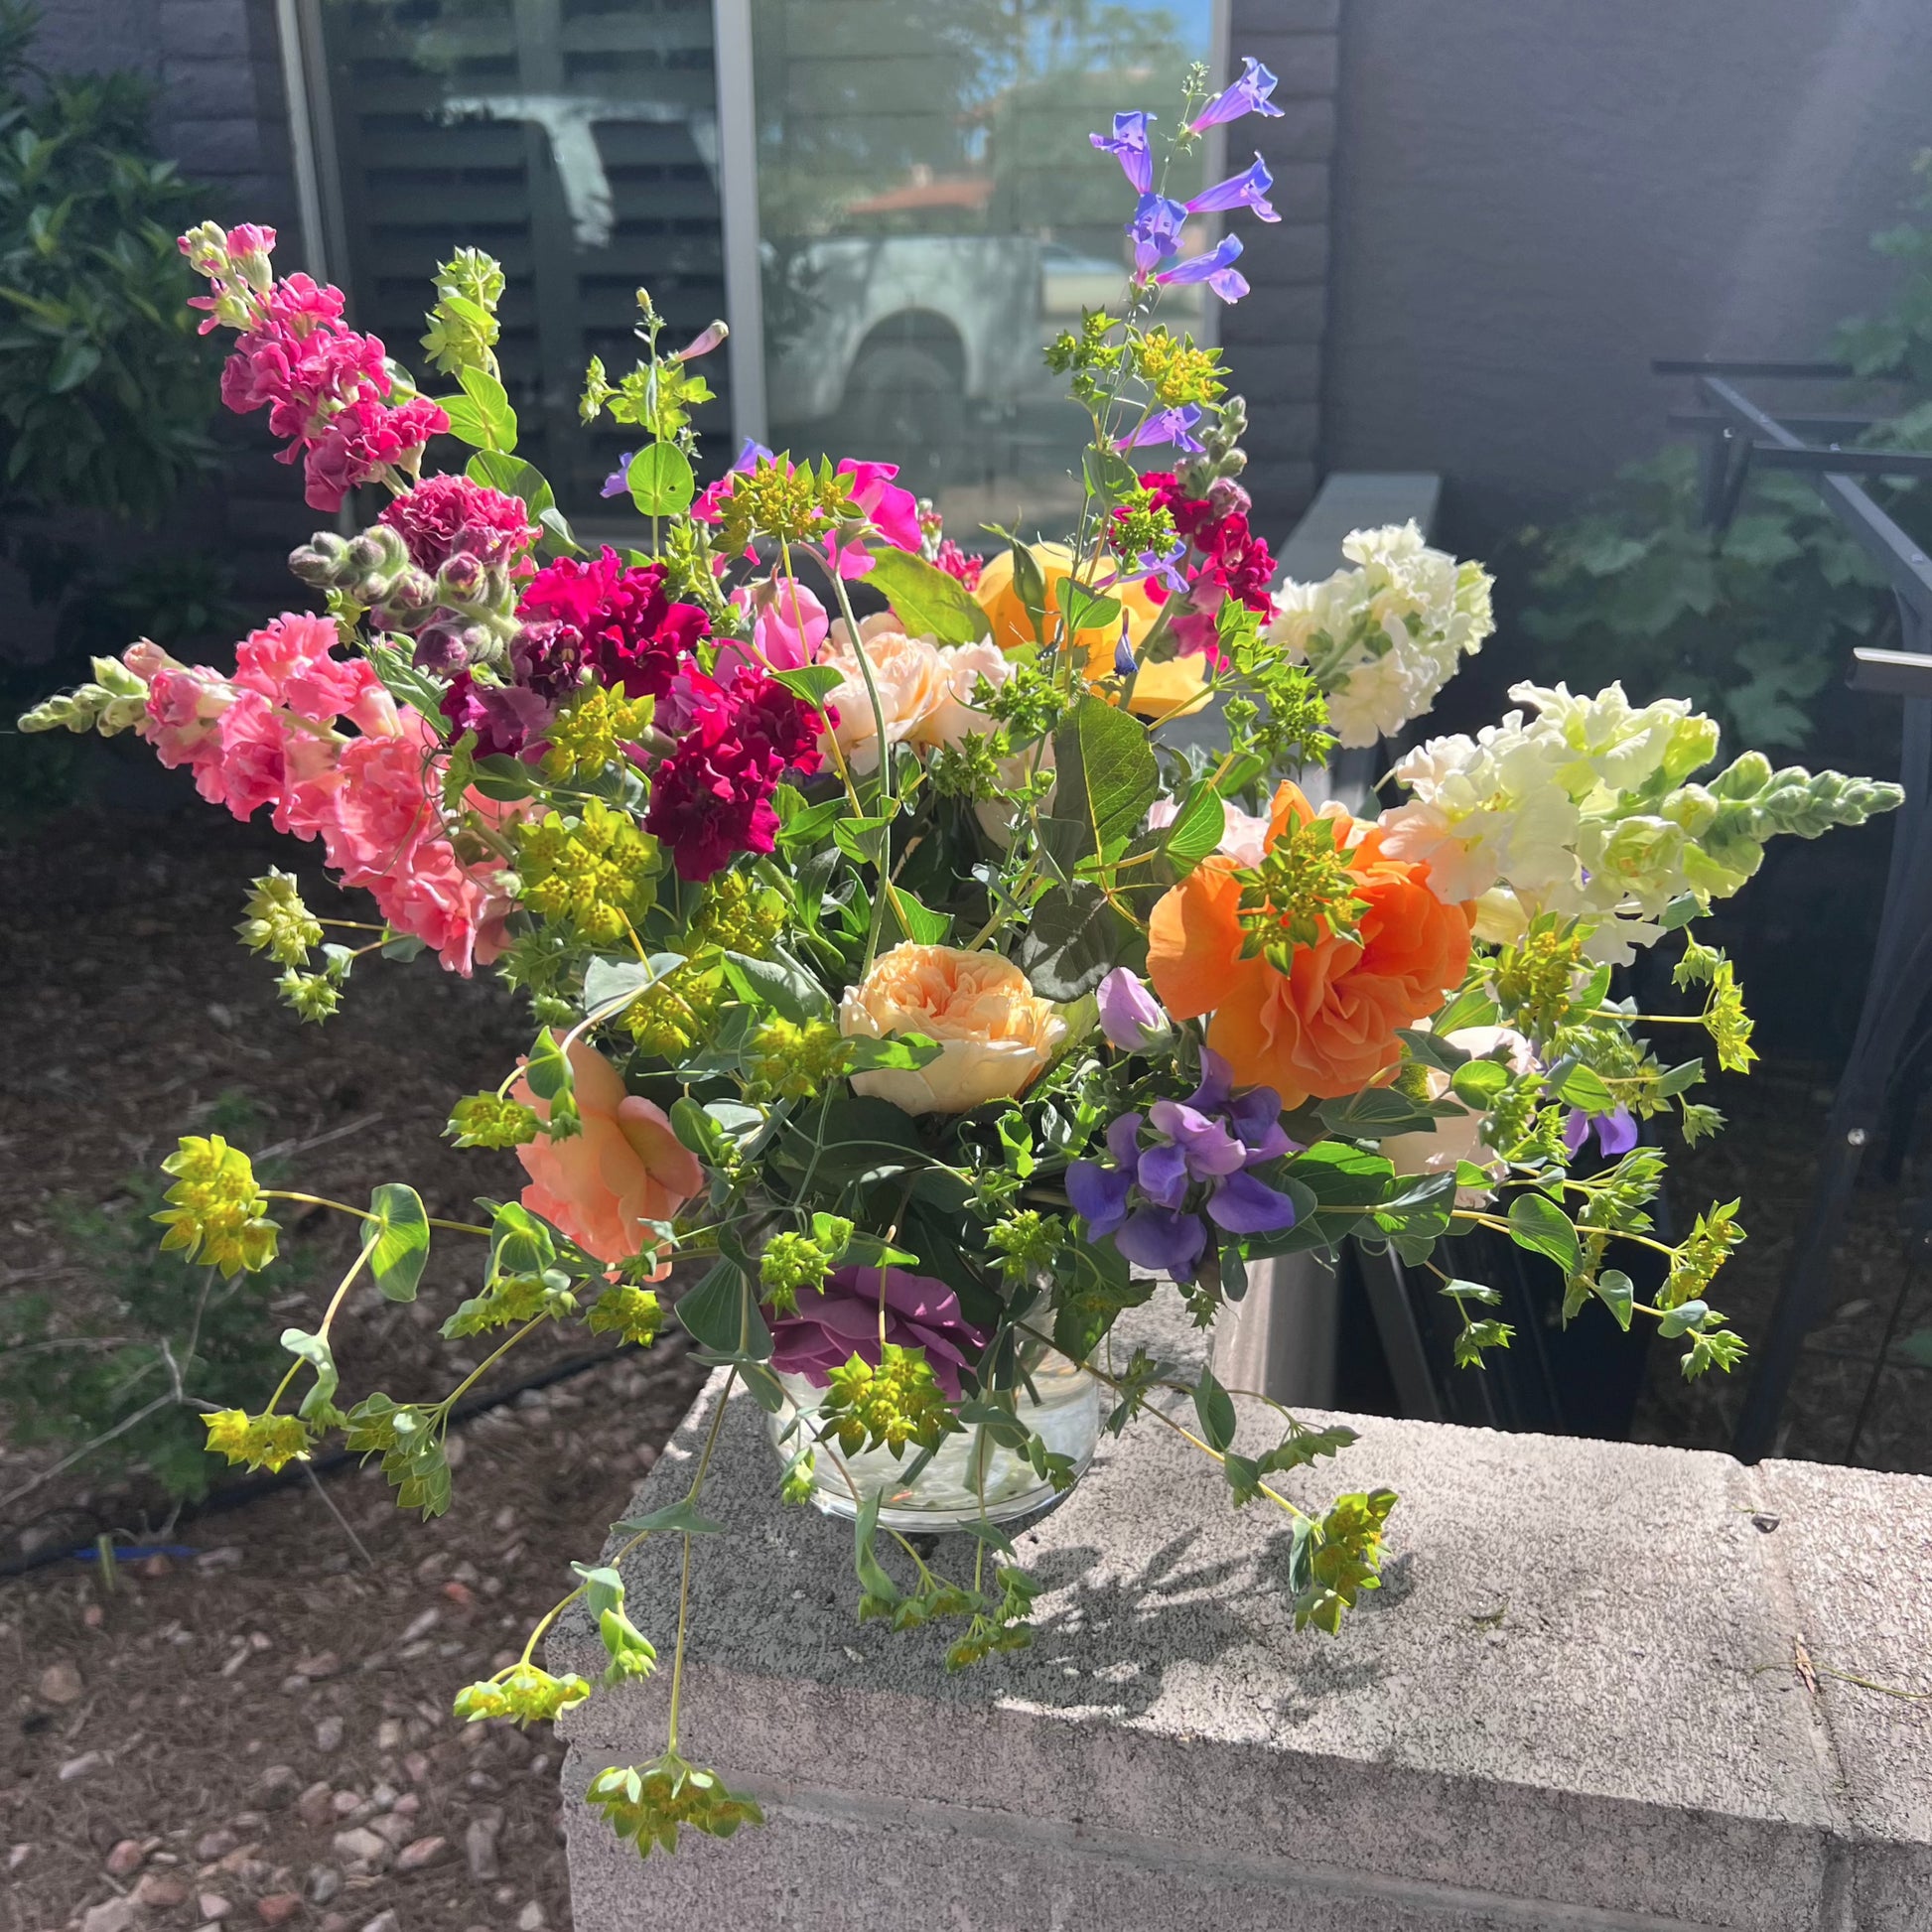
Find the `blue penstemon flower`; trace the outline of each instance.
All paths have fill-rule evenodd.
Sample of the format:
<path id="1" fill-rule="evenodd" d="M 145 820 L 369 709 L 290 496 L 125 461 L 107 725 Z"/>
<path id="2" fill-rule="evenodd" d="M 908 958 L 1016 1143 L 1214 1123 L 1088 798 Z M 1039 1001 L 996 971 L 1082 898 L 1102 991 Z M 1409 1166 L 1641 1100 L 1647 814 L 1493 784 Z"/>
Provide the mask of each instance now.
<path id="1" fill-rule="evenodd" d="M 1110 1237 L 1127 1261 L 1182 1282 L 1193 1279 L 1209 1243 L 1208 1221 L 1231 1235 L 1284 1231 L 1296 1223 L 1293 1199 L 1257 1178 L 1252 1171 L 1298 1149 L 1280 1125 L 1281 1095 L 1265 1087 L 1234 1095 L 1230 1067 L 1217 1053 L 1203 1049 L 1201 1083 L 1184 1102 L 1164 1098 L 1116 1118 L 1105 1134 L 1112 1165 L 1082 1160 L 1069 1165 L 1066 1179 L 1069 1199 L 1095 1241 Z"/>

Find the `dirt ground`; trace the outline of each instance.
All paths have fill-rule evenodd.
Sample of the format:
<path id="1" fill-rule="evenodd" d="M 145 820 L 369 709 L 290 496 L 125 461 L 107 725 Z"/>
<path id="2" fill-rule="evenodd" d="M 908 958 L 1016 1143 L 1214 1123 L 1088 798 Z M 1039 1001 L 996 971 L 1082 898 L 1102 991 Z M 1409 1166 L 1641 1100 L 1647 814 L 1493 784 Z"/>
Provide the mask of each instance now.
<path id="1" fill-rule="evenodd" d="M 0 1729 L 0 1932 L 294 1925 L 322 1932 L 530 1932 L 569 1925 L 552 1738 L 456 1725 L 447 1712 L 453 1690 L 494 1667 L 571 1582 L 568 1562 L 592 1554 L 694 1391 L 699 1372 L 670 1339 L 517 1400 L 457 1432 L 455 1506 L 429 1527 L 397 1512 L 377 1472 L 350 1472 L 169 1527 L 154 1495 L 76 1470 L 16 1494 L 48 1467 L 49 1450 L 0 1452 L 0 1564 L 86 1545 L 103 1533 L 181 1553 L 120 1564 L 112 1582 L 69 1557 L 0 1583 L 8 1718 Z M 303 1029 L 272 997 L 272 969 L 233 940 L 247 879 L 274 862 L 299 873 L 317 910 L 330 905 L 310 851 L 196 806 L 178 818 L 72 818 L 15 840 L 0 857 L 0 999 L 9 1024 L 0 1083 L 0 1291 L 88 1295 L 86 1262 L 63 1243 L 61 1200 L 126 1205 L 125 1176 L 153 1164 L 224 1094 L 244 1097 L 302 1188 L 356 1201 L 379 1179 L 408 1178 L 440 1216 L 521 1183 L 511 1156 L 453 1151 L 440 1135 L 453 1096 L 493 1082 L 527 1035 L 513 1001 L 486 982 L 462 987 L 427 962 L 361 965 L 337 1021 Z M 1674 1158 L 1684 1207 L 1742 1193 L 1751 1236 L 1716 1298 L 1748 1337 L 1760 1332 L 1804 1199 L 1829 1087 L 1827 1069 L 1774 1062 L 1712 1093 L 1733 1124 L 1712 1147 Z M 1905 1282 L 1894 1358 L 1932 1341 L 1932 1292 L 1908 1231 L 1923 1164 L 1915 1154 L 1894 1183 L 1869 1175 L 1835 1276 L 1835 1317 L 1808 1352 L 1791 1408 L 1787 1452 L 1841 1459 L 1863 1395 L 1864 1369 Z M 439 1236 L 418 1305 L 399 1309 L 358 1294 L 338 1330 L 345 1390 L 433 1396 L 475 1361 L 434 1327 L 472 1286 L 473 1256 Z M 1724 1448 L 1741 1383 L 1681 1383 L 1672 1350 L 1657 1349 L 1636 1426 L 1640 1439 Z M 1860 1459 L 1882 1467 L 1932 1469 L 1932 1415 L 1921 1370 L 1887 1369 L 1861 1440 Z M 349 1226 L 320 1213 L 291 1226 L 313 1269 L 273 1302 L 277 1321 L 311 1321 L 349 1254 Z M 507 1365 L 510 1380 L 587 1347 L 581 1329 Z"/>
<path id="2" fill-rule="evenodd" d="M 49 1458 L 0 1452 L 0 1560 L 90 1543 L 102 1531 L 186 1553 L 118 1565 L 110 1590 L 95 1566 L 67 1559 L 0 1584 L 8 1720 L 0 1733 L 0 1854 L 3 1932 L 294 1924 L 331 1932 L 437 1932 L 569 1926 L 552 1737 L 454 1724 L 449 1697 L 519 1649 L 530 1622 L 571 1587 L 569 1561 L 593 1555 L 693 1392 L 700 1373 L 670 1337 L 475 1420 L 455 1434 L 455 1504 L 431 1526 L 398 1512 L 379 1472 L 351 1471 L 168 1528 L 152 1494 L 100 1484 L 80 1470 L 12 1498 Z M 223 1094 L 245 1096 L 301 1188 L 359 1202 L 375 1179 L 409 1178 L 437 1216 L 463 1215 L 479 1192 L 503 1196 L 521 1179 L 511 1157 L 453 1150 L 439 1137 L 453 1096 L 498 1079 L 524 1032 L 511 1001 L 489 985 L 458 986 L 428 962 L 360 968 L 337 1021 L 303 1029 L 273 1000 L 270 969 L 232 938 L 247 879 L 274 862 L 310 875 L 305 850 L 201 810 L 179 820 L 69 821 L 11 846 L 0 872 L 0 981 L 10 1047 L 0 1070 L 0 1294 L 37 1287 L 84 1297 L 88 1284 L 57 1227 L 59 1198 L 112 1202 L 128 1171 L 150 1166 Z M 403 1309 L 358 1294 L 338 1327 L 345 1390 L 439 1395 L 472 1361 L 434 1327 L 473 1284 L 474 1259 L 450 1238 L 435 1247 L 419 1304 Z M 349 1250 L 348 1224 L 326 1214 L 304 1228 L 313 1278 L 274 1302 L 275 1319 L 311 1323 Z M 549 1358 L 589 1352 L 581 1329 L 549 1346 Z M 535 1346 L 502 1373 L 520 1378 L 547 1359 Z"/>

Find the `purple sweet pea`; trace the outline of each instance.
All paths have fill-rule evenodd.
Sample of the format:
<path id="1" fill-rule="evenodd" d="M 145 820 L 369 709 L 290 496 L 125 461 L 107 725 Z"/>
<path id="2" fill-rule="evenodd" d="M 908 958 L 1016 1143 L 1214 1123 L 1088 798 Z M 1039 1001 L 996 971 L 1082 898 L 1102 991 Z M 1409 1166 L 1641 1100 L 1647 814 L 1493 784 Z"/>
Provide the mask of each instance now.
<path id="1" fill-rule="evenodd" d="M 636 452 L 625 452 L 620 456 L 617 470 L 606 479 L 600 489 L 600 496 L 606 499 L 628 495 L 627 469 Z"/>
<path id="2" fill-rule="evenodd" d="M 1164 286 L 1206 283 L 1217 296 L 1230 303 L 1240 300 L 1250 291 L 1246 279 L 1231 265 L 1243 254 L 1243 244 L 1237 235 L 1224 236 L 1212 252 L 1191 257 L 1156 274 L 1155 281 Z"/>
<path id="3" fill-rule="evenodd" d="M 1207 1215 L 1225 1230 L 1238 1234 L 1273 1232 L 1293 1227 L 1297 1218 L 1293 1199 L 1261 1182 L 1243 1171 L 1225 1177 L 1206 1202 Z"/>
<path id="4" fill-rule="evenodd" d="M 1574 1159 L 1593 1130 L 1602 1158 L 1615 1159 L 1633 1150 L 1638 1142 L 1638 1127 L 1626 1106 L 1619 1105 L 1612 1112 L 1593 1116 L 1573 1108 L 1566 1118 L 1563 1137 L 1568 1152 Z"/>
<path id="5" fill-rule="evenodd" d="M 879 1362 L 880 1316 L 883 1271 L 886 1340 L 897 1346 L 921 1348 L 935 1379 L 951 1402 L 960 1399 L 960 1370 L 985 1347 L 988 1334 L 964 1320 L 955 1293 L 939 1281 L 895 1268 L 880 1270 L 850 1266 L 834 1270 L 821 1290 L 799 1290 L 795 1313 L 773 1320 L 771 1366 L 776 1372 L 800 1375 L 817 1387 L 828 1387 L 831 1373 L 856 1354 L 876 1366 Z"/>
<path id="6" fill-rule="evenodd" d="M 1281 218 L 1266 198 L 1272 184 L 1272 175 L 1258 152 L 1251 168 L 1208 189 L 1185 204 L 1188 212 L 1198 213 L 1246 207 L 1264 222 L 1277 222 Z"/>
<path id="7" fill-rule="evenodd" d="M 1172 446 L 1189 454 L 1201 454 L 1205 447 L 1191 434 L 1201 415 L 1200 405 L 1189 403 L 1178 406 L 1155 411 L 1129 435 L 1118 442 L 1115 447 L 1121 451 L 1144 447 Z"/>
<path id="8" fill-rule="evenodd" d="M 1095 1162 L 1082 1160 L 1070 1163 L 1066 1175 L 1067 1194 L 1075 1210 L 1088 1224 L 1090 1237 L 1099 1240 L 1116 1231 L 1127 1216 L 1128 1198 L 1136 1175 L 1131 1168 L 1108 1169 Z"/>
<path id="9" fill-rule="evenodd" d="M 1208 127 L 1233 121 L 1251 112 L 1267 117 L 1282 117 L 1284 110 L 1272 102 L 1271 96 L 1278 83 L 1277 76 L 1251 57 L 1244 57 L 1244 72 L 1228 87 L 1209 101 L 1189 125 L 1188 131 L 1196 133 Z"/>
<path id="10" fill-rule="evenodd" d="M 1192 1179 L 1203 1180 L 1223 1176 L 1244 1167 L 1250 1159 L 1247 1147 L 1220 1122 L 1184 1104 L 1164 1098 L 1155 1101 L 1148 1116 L 1154 1130 L 1171 1140 L 1184 1158 L 1187 1173 Z"/>
<path id="11" fill-rule="evenodd" d="M 1172 1030 L 1167 1016 L 1139 976 L 1124 966 L 1109 972 L 1096 991 L 1099 1027 L 1110 1043 L 1124 1051 L 1141 1052 L 1166 1040 Z M 1133 661 L 1130 654 L 1121 676 L 1132 675 Z"/>
<path id="12" fill-rule="evenodd" d="M 1127 225 L 1127 233 L 1134 243 L 1136 274 L 1145 276 L 1160 263 L 1176 252 L 1187 209 L 1182 204 L 1155 194 L 1143 194 L 1132 218 Z"/>
<path id="13" fill-rule="evenodd" d="M 1112 134 L 1091 133 L 1089 139 L 1095 149 L 1115 155 L 1119 160 L 1130 184 L 1139 194 L 1146 195 L 1151 191 L 1153 164 L 1147 129 L 1155 117 L 1144 112 L 1125 112 L 1114 115 Z"/>
<path id="14" fill-rule="evenodd" d="M 1207 1230 L 1197 1215 L 1176 1212 L 1157 1207 L 1137 1208 L 1114 1238 L 1118 1251 L 1131 1263 L 1176 1281 L 1189 1281 L 1196 1271 L 1207 1244 Z"/>
<path id="15" fill-rule="evenodd" d="M 1146 550 L 1139 554 L 1137 575 L 1147 581 L 1159 580 L 1172 596 L 1185 596 L 1189 585 L 1177 567 L 1187 555 L 1186 541 L 1177 541 L 1165 555 Z"/>

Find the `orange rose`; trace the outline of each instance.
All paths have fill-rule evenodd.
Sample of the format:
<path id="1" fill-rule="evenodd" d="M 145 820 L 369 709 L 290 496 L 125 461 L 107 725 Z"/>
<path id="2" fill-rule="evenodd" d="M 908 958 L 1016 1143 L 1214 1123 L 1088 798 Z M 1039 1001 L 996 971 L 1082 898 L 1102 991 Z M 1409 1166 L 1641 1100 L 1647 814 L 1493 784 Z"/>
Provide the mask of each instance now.
<path id="1" fill-rule="evenodd" d="M 1274 1086 L 1287 1106 L 1360 1091 L 1400 1059 L 1397 1032 L 1438 1010 L 1464 976 L 1468 957 L 1471 907 L 1442 902 L 1428 887 L 1428 866 L 1398 862 L 1383 854 L 1378 832 L 1343 816 L 1331 818 L 1337 843 L 1361 834 L 1346 862 L 1366 906 L 1356 933 L 1295 948 L 1287 975 L 1259 956 L 1243 959 L 1236 861 L 1213 854 L 1157 903 L 1150 924 L 1149 977 L 1172 1016 L 1183 1020 L 1211 1013 L 1206 1042 L 1230 1062 L 1237 1084 Z M 1316 816 L 1299 788 L 1284 782 L 1275 795 L 1268 841 L 1270 848 L 1292 822 Z"/>
<path id="2" fill-rule="evenodd" d="M 1035 642 L 1034 624 L 1014 581 L 1011 549 L 988 560 L 973 594 L 990 619 L 992 640 L 1009 653 Z M 1196 654 L 1144 667 L 1135 685 L 1134 713 L 1156 720 L 1195 707 L 1203 699 L 1206 659 Z M 1029 547 L 1044 584 L 1045 615 L 1040 627 L 1044 647 L 1056 648 L 1062 627 L 1058 587 L 1073 571 L 1073 555 L 1065 544 L 1039 543 Z M 1148 596 L 1143 582 L 1111 586 L 1104 594 L 1122 604 L 1130 641 L 1138 650 L 1159 617 L 1160 609 Z M 1117 630 L 1110 624 L 1080 630 L 1074 639 L 1086 656 L 1085 674 L 1092 682 L 1112 675 Z"/>
<path id="3" fill-rule="evenodd" d="M 527 1209 L 552 1223 L 587 1252 L 612 1265 L 622 1262 L 650 1245 L 645 1223 L 669 1220 L 704 1183 L 699 1161 L 677 1140 L 665 1114 L 648 1099 L 628 1094 L 618 1071 L 582 1039 L 571 1042 L 568 1053 L 582 1126 L 580 1135 L 554 1142 L 540 1139 L 516 1150 L 530 1179 L 520 1198 Z M 511 1092 L 547 1122 L 550 1108 L 520 1078 Z"/>

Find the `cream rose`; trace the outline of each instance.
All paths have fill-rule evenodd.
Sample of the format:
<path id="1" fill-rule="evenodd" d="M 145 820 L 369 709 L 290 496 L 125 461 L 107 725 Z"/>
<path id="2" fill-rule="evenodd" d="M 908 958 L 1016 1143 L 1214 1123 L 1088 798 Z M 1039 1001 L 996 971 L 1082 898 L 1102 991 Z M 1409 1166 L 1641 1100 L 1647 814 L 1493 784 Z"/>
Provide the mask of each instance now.
<path id="1" fill-rule="evenodd" d="M 1400 1175 L 1418 1176 L 1454 1171 L 1460 1162 L 1468 1162 L 1500 1179 L 1505 1164 L 1480 1138 L 1486 1112 L 1469 1112 L 1436 1121 L 1432 1129 L 1390 1137 L 1381 1143 L 1381 1150 Z M 1506 1064 L 1517 1077 L 1534 1071 L 1537 1065 L 1528 1040 L 1514 1030 L 1498 1027 L 1456 1029 L 1443 1037 L 1474 1058 L 1492 1057 L 1499 1048 L 1507 1048 Z M 1432 1066 L 1424 1071 L 1429 1099 L 1442 1100 L 1449 1092 L 1451 1075 Z M 1491 1197 L 1489 1189 L 1464 1186 L 1457 1189 L 1457 1204 L 1465 1207 L 1481 1205 Z"/>
<path id="2" fill-rule="evenodd" d="M 846 761 L 860 771 L 870 771 L 879 765 L 878 723 L 858 652 L 862 649 L 873 674 L 889 745 L 919 740 L 923 726 L 951 698 L 940 650 L 931 639 L 906 636 L 896 617 L 880 612 L 861 620 L 857 646 L 843 621 L 833 624 L 831 640 L 818 661 L 840 672 L 842 681 L 828 696 L 827 703 L 837 711 L 837 726 L 829 736 Z M 831 759 L 831 743 L 822 738 L 820 751 Z"/>
<path id="3" fill-rule="evenodd" d="M 1066 1037 L 1067 1027 L 1053 1006 L 1035 994 L 1028 979 L 1015 965 L 995 954 L 907 942 L 880 956 L 861 986 L 848 989 L 840 1005 L 840 1031 L 845 1036 L 881 1038 L 918 1033 L 940 1043 L 940 1056 L 919 1069 L 861 1072 L 852 1076 L 854 1090 L 890 1101 L 910 1114 L 965 1112 L 992 1101 L 1019 1096 L 1050 1061 Z"/>

